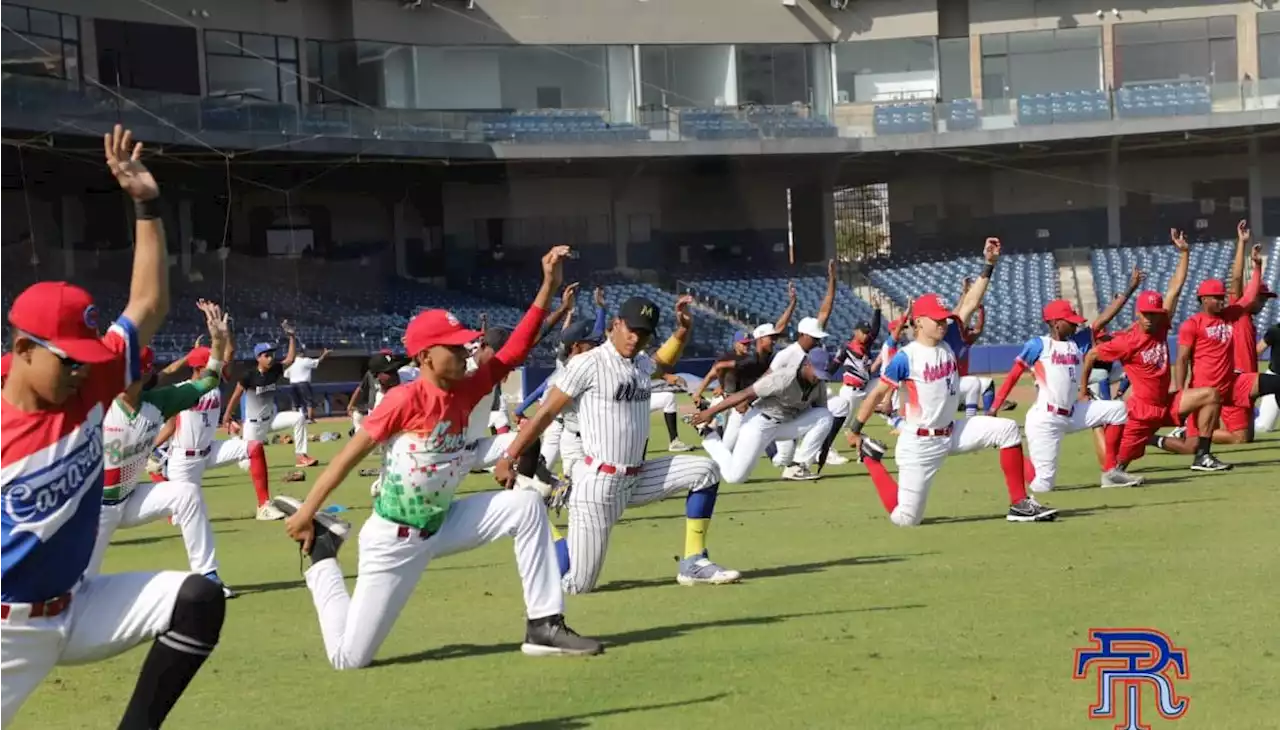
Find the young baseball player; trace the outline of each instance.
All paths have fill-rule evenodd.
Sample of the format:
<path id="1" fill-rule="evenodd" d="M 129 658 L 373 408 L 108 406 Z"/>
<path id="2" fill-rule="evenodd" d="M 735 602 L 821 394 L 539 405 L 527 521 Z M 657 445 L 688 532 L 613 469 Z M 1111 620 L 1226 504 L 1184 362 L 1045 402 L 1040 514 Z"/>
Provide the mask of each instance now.
<path id="1" fill-rule="evenodd" d="M 1179 253 L 1179 260 L 1164 296 L 1154 291 L 1144 291 L 1137 297 L 1136 308 L 1138 319 L 1131 327 L 1085 353 L 1078 400 L 1087 400 L 1089 393 L 1089 374 L 1097 360 L 1122 362 L 1134 392 L 1127 402 L 1128 415 L 1121 442 L 1118 458 L 1122 471 L 1143 455 L 1148 444 L 1160 447 L 1163 442 L 1182 450 L 1190 445 L 1181 439 L 1158 436 L 1157 431 L 1164 426 L 1177 425 L 1187 415 L 1195 413 L 1204 432 L 1210 432 L 1219 415 L 1221 399 L 1216 389 L 1207 387 L 1170 389 L 1171 381 L 1167 338 L 1189 267 L 1190 247 L 1182 233 L 1174 228 L 1170 238 Z M 1229 468 L 1210 453 L 1212 440 L 1201 436 L 1192 447 L 1196 454 L 1192 469 L 1200 471 L 1221 471 Z"/>
<path id="2" fill-rule="evenodd" d="M 514 483 L 513 463 L 572 401 L 580 421 L 584 457 L 573 471 L 566 547 L 568 565 L 562 565 L 564 589 L 570 593 L 585 593 L 595 588 L 606 553 L 611 530 L 627 506 L 647 504 L 687 490 L 685 549 L 676 580 L 682 585 L 736 582 L 741 574 L 720 567 L 708 558 L 705 542 L 720 483 L 715 462 L 704 457 L 684 455 L 645 459 L 649 430 L 649 385 L 655 372 L 675 366 L 692 330 L 691 297 L 680 297 L 676 306 L 677 331 L 650 357 L 642 352 L 660 322 L 658 305 L 639 296 L 626 300 L 613 323 L 605 343 L 570 360 L 535 415 L 530 419 L 495 467 L 495 478 L 507 486 Z"/>
<path id="3" fill-rule="evenodd" d="M 223 583 L 217 572 L 218 565 L 214 551 L 213 531 L 198 483 L 167 480 L 140 482 L 148 455 L 152 451 L 154 439 L 168 418 L 197 403 L 204 394 L 219 387 L 221 366 L 229 352 L 227 322 L 219 307 L 203 300 L 197 304 L 205 314 L 211 337 L 211 348 L 221 355 L 195 380 L 171 386 L 144 388 L 144 380 L 135 381 L 112 403 L 104 422 L 104 450 L 106 463 L 103 501 L 94 553 L 87 571 L 90 575 L 98 573 L 112 536 L 117 529 L 135 527 L 171 516 L 181 530 L 192 570 L 220 585 L 226 598 L 235 598 L 235 592 Z M 149 378 L 154 356 L 148 346 L 141 353 L 142 378 Z"/>
<path id="4" fill-rule="evenodd" d="M 979 340 L 985 329 L 985 307 L 980 306 L 976 313 L 976 325 L 970 328 L 967 321 L 955 322 L 955 340 L 950 342 L 955 350 L 960 381 L 961 400 L 966 416 L 973 417 L 979 413 L 979 404 L 982 404 L 981 410 L 988 410 L 995 398 L 994 381 L 990 378 L 969 375 L 969 360 L 973 345 Z M 972 284 L 972 278 L 966 277 L 962 283 L 961 299 L 963 299 Z"/>
<path id="5" fill-rule="evenodd" d="M 1280 324 L 1275 324 L 1268 328 L 1257 347 L 1257 354 L 1260 358 L 1269 347 L 1271 355 L 1271 360 L 1268 372 L 1259 375 L 1259 387 L 1258 414 L 1255 423 L 1255 433 L 1266 433 L 1274 430 L 1280 417 L 1280 395 L 1275 395 L 1280 387 Z M 1266 397 L 1269 393 L 1273 397 Z"/>
<path id="6" fill-rule="evenodd" d="M 327 654 L 334 669 L 367 667 L 426 569 L 434 558 L 476 548 L 505 536 L 513 536 L 528 618 L 523 652 L 530 655 L 597 654 L 604 649 L 598 641 L 579 636 L 565 625 L 558 571 L 545 506 L 535 493 L 524 490 L 486 492 L 455 499 L 455 490 L 466 475 L 472 456 L 465 448 L 469 415 L 530 352 L 558 282 L 569 247 L 556 246 L 542 260 L 543 282 L 534 301 L 503 347 L 471 374 L 466 373 L 466 345 L 481 337 L 444 310 L 428 310 L 414 317 L 403 336 L 406 348 L 420 367 L 419 380 L 393 389 L 318 479 L 304 503 L 278 496 L 275 504 L 289 514 L 286 530 L 310 557 L 311 565 L 304 575 L 315 604 Z M 346 523 L 319 511 L 327 497 L 356 465 L 380 443 L 386 444 L 381 491 L 359 536 L 359 565 L 354 594 L 348 594 L 336 555 L 350 528 Z"/>
<path id="7" fill-rule="evenodd" d="M 681 377 L 668 373 L 657 377 L 650 385 L 650 412 L 662 411 L 664 423 L 669 439 L 667 451 L 675 453 L 691 451 L 693 447 L 680 440 L 678 436 L 678 411 L 676 393 L 688 392 L 688 385 Z"/>
<path id="8" fill-rule="evenodd" d="M 1101 487 L 1127 487 L 1141 484 L 1142 480 L 1118 469 L 1118 454 L 1127 412 L 1123 401 L 1093 400 L 1077 403 L 1077 384 L 1080 380 L 1084 354 L 1092 344 L 1091 329 L 1077 329 L 1086 321 L 1064 298 L 1046 304 L 1042 313 L 1050 334 L 1031 339 L 1024 346 L 987 412 L 990 417 L 998 413 L 1007 396 L 1024 372 L 1029 369 L 1033 372 L 1037 391 L 1036 401 L 1027 412 L 1025 424 L 1029 458 L 1033 469 L 1030 486 L 1033 492 L 1049 492 L 1055 487 L 1058 461 L 1062 440 L 1067 434 L 1085 429 L 1103 429 L 1105 446 Z"/>
<path id="9" fill-rule="evenodd" d="M 900 526 L 913 526 L 921 523 L 929 489 L 940 467 L 950 453 L 961 453 L 982 448 L 998 448 L 1011 506 L 1006 517 L 1010 522 L 1036 522 L 1053 520 L 1058 510 L 1045 508 L 1026 494 L 1020 433 L 1016 421 L 982 415 L 953 421 L 959 403 L 959 375 L 954 351 L 945 338 L 953 320 L 966 321 L 983 300 L 1000 253 L 1000 240 L 988 237 L 984 247 L 985 269 L 954 312 L 946 307 L 936 294 L 925 294 L 914 301 L 909 315 L 914 320 L 915 340 L 900 349 L 882 371 L 880 381 L 861 406 L 850 428 L 849 445 L 858 448 L 891 522 Z M 892 389 L 900 390 L 905 406 L 905 418 L 895 451 L 900 481 L 896 483 L 880 463 L 886 447 L 860 434 L 875 406 Z"/>
<path id="10" fill-rule="evenodd" d="M 783 370 L 771 370 L 749 387 L 727 398 L 722 402 L 695 415 L 692 423 L 700 426 L 708 424 L 718 412 L 735 408 L 744 403 L 753 404 L 743 418 L 735 446 L 731 449 L 724 446 L 713 433 L 704 437 L 704 447 L 720 468 L 721 479 L 731 484 L 744 483 L 767 445 L 777 439 L 801 439 L 795 459 L 801 465 L 814 463 L 834 420 L 827 408 L 827 383 L 832 379 L 830 355 L 822 348 L 816 347 L 808 351 L 806 359 L 800 366 Z"/>
<path id="11" fill-rule="evenodd" d="M 235 407 L 240 402 L 243 421 L 240 428 L 242 438 L 248 442 L 265 442 L 270 432 L 292 428 L 296 465 L 302 467 L 315 466 L 319 462 L 308 454 L 307 418 L 304 413 L 293 411 L 279 412 L 277 406 L 275 396 L 285 369 L 293 364 L 297 350 L 295 330 L 288 321 L 281 323 L 289 342 L 287 354 L 283 362 L 275 360 L 276 348 L 273 343 L 261 342 L 254 346 L 255 367 L 246 372 L 237 383 L 224 414 L 222 426 L 232 433 L 232 418 Z"/>
<path id="12" fill-rule="evenodd" d="M 139 353 L 162 324 L 169 308 L 168 267 L 157 182 L 139 161 L 142 149 L 119 124 L 104 139 L 107 165 L 135 207 L 134 259 L 128 304 L 104 337 L 99 338 L 97 310 L 87 291 L 63 282 L 40 282 L 20 293 L 9 310 L 13 356 L 0 401 L 0 451 L 5 509 L 0 514 L 0 551 L 3 555 L 0 591 L 0 721 L 9 728 L 24 702 L 56 665 L 98 662 L 154 638 L 118 727 L 124 730 L 149 730 L 159 728 L 219 640 L 226 600 L 218 586 L 200 575 L 180 572 L 86 575 L 94 547 L 103 496 L 104 411 L 120 392 L 140 377 Z"/>
<path id="13" fill-rule="evenodd" d="M 841 374 L 841 387 L 836 396 L 828 400 L 827 407 L 834 419 L 822 445 L 818 458 L 816 471 L 820 473 L 825 464 L 842 465 L 848 461 L 832 448 L 835 438 L 850 415 L 856 411 L 867 394 L 866 386 L 870 382 L 873 359 L 871 355 L 881 326 L 882 314 L 879 301 L 872 299 L 873 315 L 869 322 L 860 322 L 855 327 L 852 337 L 834 360 Z"/>
<path id="14" fill-rule="evenodd" d="M 308 357 L 304 354 L 296 357 L 291 365 L 285 368 L 284 374 L 290 385 L 291 397 L 293 401 L 295 410 L 305 413 L 307 418 L 308 422 L 314 422 L 314 405 L 315 399 L 312 387 L 312 379 L 315 371 L 331 352 L 327 349 L 322 349 L 317 357 Z"/>

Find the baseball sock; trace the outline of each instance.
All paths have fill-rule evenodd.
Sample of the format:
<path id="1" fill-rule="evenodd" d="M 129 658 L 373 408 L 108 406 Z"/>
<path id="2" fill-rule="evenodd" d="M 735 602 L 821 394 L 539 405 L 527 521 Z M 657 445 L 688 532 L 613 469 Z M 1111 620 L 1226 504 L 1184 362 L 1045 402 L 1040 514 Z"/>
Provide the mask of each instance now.
<path id="1" fill-rule="evenodd" d="M 718 493 L 718 483 L 708 488 L 689 492 L 686 501 L 686 519 L 685 558 L 703 554 L 706 550 L 706 538 Z"/>
<path id="2" fill-rule="evenodd" d="M 1109 377 L 1098 382 L 1098 389 L 1100 400 L 1111 400 L 1111 385 Z"/>
<path id="3" fill-rule="evenodd" d="M 995 392 L 994 387 L 986 389 L 983 394 L 983 411 L 988 410 L 993 406 L 995 398 Z"/>
<path id="4" fill-rule="evenodd" d="M 570 562 L 567 541 L 556 525 L 552 522 L 549 527 L 553 537 L 553 543 L 561 576 L 565 575 L 569 572 L 570 566 Z"/>
<path id="5" fill-rule="evenodd" d="M 249 471 L 259 506 L 268 502 L 271 498 L 268 485 L 268 471 L 264 448 L 262 442 L 254 441 L 249 443 L 248 448 Z"/>
<path id="6" fill-rule="evenodd" d="M 1108 425 L 1103 427 L 1103 432 L 1105 444 L 1105 458 L 1103 466 L 1103 471 L 1109 471 L 1118 467 L 1118 456 L 1121 446 L 1124 428 L 1123 425 Z"/>
<path id="7" fill-rule="evenodd" d="M 120 730 L 154 730 L 160 727 L 179 698 L 218 642 L 225 615 L 225 599 L 220 586 L 202 576 L 192 575 L 185 579 L 178 591 L 169 628 L 157 637 L 145 660 L 132 696 L 119 726 Z"/>
<path id="8" fill-rule="evenodd" d="M 1212 445 L 1212 437 L 1200 436 L 1197 439 L 1195 450 L 1195 456 L 1199 458 L 1210 453 Z"/>
<path id="9" fill-rule="evenodd" d="M 834 419 L 832 426 L 827 435 L 821 448 L 817 463 L 819 472 L 826 463 L 830 450 L 834 443 L 834 440 L 841 431 L 846 421 L 846 417 L 838 417 Z"/>
<path id="10" fill-rule="evenodd" d="M 1259 398 L 1270 395 L 1280 398 L 1280 374 L 1264 373 L 1259 375 L 1257 389 Z"/>
<path id="11" fill-rule="evenodd" d="M 1000 449 L 1000 460 L 1006 483 L 1011 504 L 1015 504 L 1027 498 L 1026 485 L 1023 468 L 1024 457 L 1021 445 Z"/>
<path id="12" fill-rule="evenodd" d="M 866 467 L 886 512 L 892 514 L 898 504 L 898 485 L 879 460 L 869 458 L 862 461 Z"/>
<path id="13" fill-rule="evenodd" d="M 674 441 L 678 439 L 677 422 L 677 414 L 673 412 L 670 413 L 664 412 L 663 416 L 667 431 L 669 435 L 669 440 Z"/>

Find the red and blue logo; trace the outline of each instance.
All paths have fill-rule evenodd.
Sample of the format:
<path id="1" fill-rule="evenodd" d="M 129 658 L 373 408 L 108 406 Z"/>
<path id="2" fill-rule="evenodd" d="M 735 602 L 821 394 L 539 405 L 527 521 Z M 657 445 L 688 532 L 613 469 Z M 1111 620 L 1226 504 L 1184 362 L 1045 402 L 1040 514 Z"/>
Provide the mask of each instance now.
<path id="1" fill-rule="evenodd" d="M 1177 720 L 1184 716 L 1189 706 L 1189 697 L 1177 693 L 1174 680 L 1190 680 L 1186 649 L 1174 646 L 1169 636 L 1154 629 L 1137 628 L 1095 629 L 1089 630 L 1090 646 L 1075 650 L 1073 680 L 1087 679 L 1091 670 L 1097 670 L 1097 701 L 1088 709 L 1088 717 L 1093 720 L 1122 718 L 1115 730 L 1151 730 L 1151 725 L 1143 722 L 1143 712 L 1146 701 L 1143 686 L 1152 687 L 1156 709 L 1162 719 Z M 1124 704 L 1124 714 L 1120 715 L 1120 704 Z"/>

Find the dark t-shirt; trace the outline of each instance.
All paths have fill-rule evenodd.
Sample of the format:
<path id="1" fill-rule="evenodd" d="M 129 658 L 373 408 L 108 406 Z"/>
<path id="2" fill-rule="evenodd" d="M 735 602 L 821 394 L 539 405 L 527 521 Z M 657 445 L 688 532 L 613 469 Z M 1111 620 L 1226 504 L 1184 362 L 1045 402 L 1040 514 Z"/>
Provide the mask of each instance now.
<path id="1" fill-rule="evenodd" d="M 757 351 L 753 350 L 745 355 L 739 356 L 732 352 L 719 357 L 718 361 L 732 360 L 735 365 L 723 376 L 722 387 L 726 394 L 730 394 L 742 391 L 754 384 L 769 368 L 771 357 L 760 357 Z"/>
<path id="2" fill-rule="evenodd" d="M 255 367 L 243 375 L 239 382 L 244 390 L 243 416 L 248 420 L 259 420 L 270 418 L 275 409 L 275 392 L 283 377 L 284 369 L 282 363 L 276 361 L 264 372 Z"/>
<path id="3" fill-rule="evenodd" d="M 1280 323 L 1270 326 L 1264 335 L 1264 342 L 1271 348 L 1270 370 L 1275 374 L 1280 375 Z"/>

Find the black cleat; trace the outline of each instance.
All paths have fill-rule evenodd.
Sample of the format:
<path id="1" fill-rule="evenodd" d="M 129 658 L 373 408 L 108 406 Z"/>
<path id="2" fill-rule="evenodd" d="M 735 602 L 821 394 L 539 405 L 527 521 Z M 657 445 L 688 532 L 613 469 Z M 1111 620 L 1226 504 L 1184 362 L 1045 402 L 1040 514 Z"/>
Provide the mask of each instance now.
<path id="1" fill-rule="evenodd" d="M 566 625 L 562 614 L 528 621 L 525 640 L 521 647 L 523 653 L 530 656 L 586 656 L 604 653 L 604 644 L 597 640 L 581 636 Z"/>
<path id="2" fill-rule="evenodd" d="M 1204 472 L 1218 472 L 1233 470 L 1233 465 L 1228 464 L 1219 460 L 1213 453 L 1206 453 L 1197 457 L 1190 466 L 1190 470 Z"/>
<path id="3" fill-rule="evenodd" d="M 351 528 L 350 524 L 327 513 L 322 512 L 317 514 L 313 520 L 314 532 L 311 549 L 308 554 L 313 565 L 325 559 L 336 558 L 339 549 L 349 535 Z M 273 497 L 271 504 L 289 516 L 295 515 L 302 504 L 294 498 L 286 496 Z"/>
<path id="4" fill-rule="evenodd" d="M 1010 522 L 1046 522 L 1056 520 L 1057 509 L 1047 508 L 1039 503 L 1033 498 L 1028 497 L 1011 506 L 1008 511 L 1006 519 Z"/>

